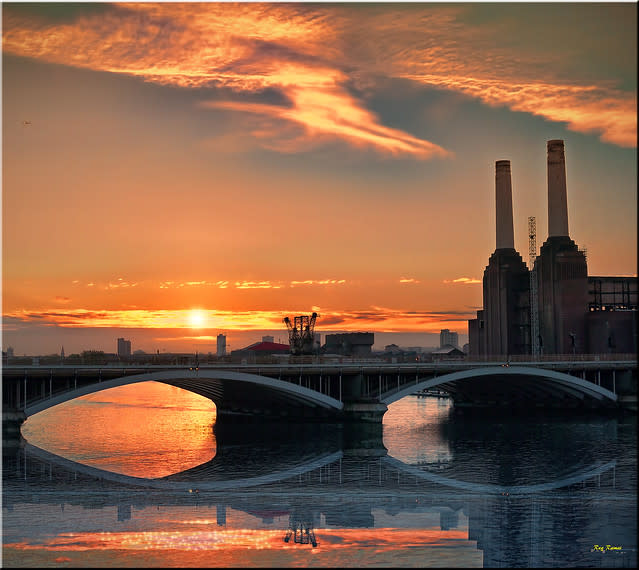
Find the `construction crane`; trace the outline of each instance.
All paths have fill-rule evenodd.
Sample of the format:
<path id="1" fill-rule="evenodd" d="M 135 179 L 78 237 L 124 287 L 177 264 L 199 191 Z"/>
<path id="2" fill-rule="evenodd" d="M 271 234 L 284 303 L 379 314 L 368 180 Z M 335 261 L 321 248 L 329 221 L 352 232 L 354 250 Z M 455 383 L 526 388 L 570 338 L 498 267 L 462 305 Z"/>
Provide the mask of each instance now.
<path id="1" fill-rule="evenodd" d="M 288 316 L 283 319 L 287 326 L 289 334 L 289 341 L 291 354 L 296 355 L 309 355 L 314 353 L 314 330 L 315 324 L 318 314 L 314 312 L 310 317 L 305 315 L 294 317 L 294 322 L 292 323 Z"/>
<path id="2" fill-rule="evenodd" d="M 535 264 L 536 256 L 536 221 L 535 217 L 528 217 L 529 248 L 529 269 L 530 299 L 530 329 L 531 351 L 533 357 L 539 356 L 540 352 L 539 323 L 538 316 L 538 298 L 537 273 Z"/>

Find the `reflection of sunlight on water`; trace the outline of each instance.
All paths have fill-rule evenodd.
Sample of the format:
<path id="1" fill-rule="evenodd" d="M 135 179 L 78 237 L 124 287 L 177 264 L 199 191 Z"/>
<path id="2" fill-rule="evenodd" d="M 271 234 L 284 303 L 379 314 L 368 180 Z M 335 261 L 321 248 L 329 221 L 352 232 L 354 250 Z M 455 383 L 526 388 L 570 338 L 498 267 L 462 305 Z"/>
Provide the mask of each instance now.
<path id="1" fill-rule="evenodd" d="M 150 478 L 162 477 L 191 468 L 211 460 L 216 455 L 216 443 L 212 428 L 216 417 L 215 405 L 208 399 L 182 389 L 156 382 L 144 382 L 110 389 L 88 395 L 41 412 L 29 418 L 23 426 L 22 433 L 29 443 L 71 460 L 102 469 L 130 476 Z"/>
<path id="2" fill-rule="evenodd" d="M 399 566 L 418 567 L 443 566 L 454 567 L 462 560 L 462 567 L 482 567 L 483 557 L 475 541 L 468 540 L 468 532 L 456 530 L 390 528 L 347 529 L 343 528 L 316 529 L 320 539 L 316 548 L 305 545 L 285 543 L 283 530 L 275 529 L 217 528 L 193 531 L 110 532 L 62 533 L 37 543 L 22 542 L 3 545 L 10 560 L 19 555 L 26 561 L 30 552 L 37 553 L 57 552 L 65 555 L 63 562 L 73 562 L 77 556 L 82 556 L 90 567 L 92 561 L 106 561 L 109 552 L 127 552 L 127 560 L 131 563 L 136 555 L 145 556 L 146 566 L 157 566 L 162 559 L 168 566 L 199 567 L 221 566 L 264 567 L 304 566 L 309 556 L 317 557 L 315 563 L 324 567 L 361 567 L 371 565 L 395 567 Z M 202 558 L 209 552 L 214 554 L 215 558 Z"/>
<path id="3" fill-rule="evenodd" d="M 434 466 L 442 465 L 450 461 L 452 457 L 448 441 L 441 435 L 440 424 L 449 416 L 451 404 L 450 400 L 431 397 L 420 398 L 413 396 L 408 396 L 390 405 L 383 418 L 384 432 L 384 445 L 392 457 L 409 464 L 425 463 Z"/>

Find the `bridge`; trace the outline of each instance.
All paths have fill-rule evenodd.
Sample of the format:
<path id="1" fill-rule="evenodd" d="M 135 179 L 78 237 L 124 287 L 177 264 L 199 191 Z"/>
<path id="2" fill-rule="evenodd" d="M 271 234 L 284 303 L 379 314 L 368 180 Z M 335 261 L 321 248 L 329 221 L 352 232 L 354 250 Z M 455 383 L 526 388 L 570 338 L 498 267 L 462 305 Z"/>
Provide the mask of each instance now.
<path id="1" fill-rule="evenodd" d="M 197 393 L 213 401 L 217 409 L 217 424 L 266 420 L 381 425 L 383 416 L 390 404 L 410 394 L 436 388 L 450 394 L 455 409 L 482 408 L 506 410 L 636 410 L 637 378 L 637 359 L 635 354 L 621 359 L 579 355 L 578 360 L 569 358 L 512 362 L 456 361 L 393 363 L 372 360 L 356 362 L 316 362 L 269 364 L 210 364 L 195 366 L 156 365 L 98 366 L 32 366 L 6 365 L 2 369 L 3 411 L 3 435 L 19 432 L 19 426 L 29 416 L 71 399 L 110 388 L 148 381 L 157 381 Z"/>

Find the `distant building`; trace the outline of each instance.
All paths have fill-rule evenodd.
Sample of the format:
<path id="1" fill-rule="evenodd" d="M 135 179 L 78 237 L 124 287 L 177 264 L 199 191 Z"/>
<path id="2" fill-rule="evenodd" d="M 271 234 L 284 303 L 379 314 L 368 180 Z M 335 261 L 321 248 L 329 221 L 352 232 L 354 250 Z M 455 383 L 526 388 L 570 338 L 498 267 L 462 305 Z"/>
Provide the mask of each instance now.
<path id="1" fill-rule="evenodd" d="M 352 333 L 346 333 L 330 334 L 326 335 L 326 344 L 324 345 L 323 352 L 331 354 L 338 354 L 346 356 L 366 356 L 371 354 L 372 345 L 374 344 L 374 333 L 364 332 L 356 332 Z"/>
<path id="2" fill-rule="evenodd" d="M 453 332 L 448 329 L 442 329 L 440 332 L 440 347 L 444 347 L 448 345 L 455 347 L 458 347 L 458 332 Z"/>
<path id="3" fill-rule="evenodd" d="M 430 355 L 433 361 L 444 360 L 459 360 L 463 359 L 465 355 L 462 351 L 455 347 L 450 345 L 448 345 L 441 348 L 431 352 Z"/>
<path id="4" fill-rule="evenodd" d="M 254 363 L 258 362 L 269 362 L 277 356 L 286 355 L 290 354 L 290 345 L 271 342 L 258 342 L 241 349 L 231 351 L 231 362 L 238 362 Z"/>
<path id="5" fill-rule="evenodd" d="M 588 276 L 588 311 L 586 315 L 586 345 L 590 353 L 636 353 L 637 349 L 638 308 L 638 282 L 636 277 L 612 276 L 605 277 L 595 276 Z"/>
<path id="6" fill-rule="evenodd" d="M 274 337 L 271 335 L 265 335 L 267 336 L 262 336 L 262 342 L 268 342 L 273 343 L 274 341 Z"/>
<path id="7" fill-rule="evenodd" d="M 217 339 L 217 347 L 216 356 L 220 357 L 226 355 L 226 335 L 222 334 L 218 334 Z"/>
<path id="8" fill-rule="evenodd" d="M 117 354 L 119 358 L 127 357 L 131 357 L 131 341 L 123 338 L 117 338 Z"/>

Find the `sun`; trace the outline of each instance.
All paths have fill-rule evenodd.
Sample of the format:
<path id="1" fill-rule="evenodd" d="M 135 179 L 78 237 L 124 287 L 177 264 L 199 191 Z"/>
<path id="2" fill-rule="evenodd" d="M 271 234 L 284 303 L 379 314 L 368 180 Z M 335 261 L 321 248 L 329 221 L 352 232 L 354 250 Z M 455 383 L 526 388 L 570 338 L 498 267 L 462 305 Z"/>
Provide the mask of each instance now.
<path id="1" fill-rule="evenodd" d="M 188 312 L 188 320 L 191 328 L 203 328 L 206 323 L 206 313 L 202 310 L 197 309 L 193 309 Z"/>

